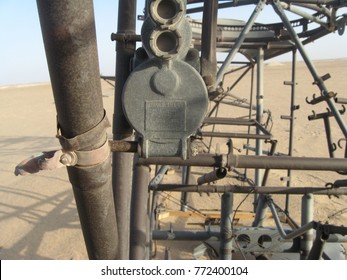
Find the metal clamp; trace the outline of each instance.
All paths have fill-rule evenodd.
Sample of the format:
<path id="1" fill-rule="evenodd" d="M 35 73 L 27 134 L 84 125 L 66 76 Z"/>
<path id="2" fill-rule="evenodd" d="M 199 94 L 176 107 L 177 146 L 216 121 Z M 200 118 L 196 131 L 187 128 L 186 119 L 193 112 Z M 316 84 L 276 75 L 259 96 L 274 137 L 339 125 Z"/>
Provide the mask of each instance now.
<path id="1" fill-rule="evenodd" d="M 62 151 L 62 155 L 60 157 L 60 161 L 63 165 L 68 166 L 76 166 L 74 165 L 83 166 L 89 166 L 96 165 L 100 163 L 101 163 L 107 159 L 110 153 L 110 148 L 108 140 L 106 140 L 106 142 L 101 147 L 94 150 L 86 151 Z"/>
<path id="2" fill-rule="evenodd" d="M 76 136 L 72 138 L 65 138 L 61 133 L 60 126 L 58 122 L 57 129 L 57 137 L 64 151 L 75 151 L 85 149 L 89 144 L 95 140 L 95 137 L 99 137 L 101 134 L 105 132 L 106 128 L 110 127 L 111 126 L 109 121 L 106 115 L 106 111 L 104 111 L 104 115 L 103 118 L 97 125 L 86 132 Z"/>

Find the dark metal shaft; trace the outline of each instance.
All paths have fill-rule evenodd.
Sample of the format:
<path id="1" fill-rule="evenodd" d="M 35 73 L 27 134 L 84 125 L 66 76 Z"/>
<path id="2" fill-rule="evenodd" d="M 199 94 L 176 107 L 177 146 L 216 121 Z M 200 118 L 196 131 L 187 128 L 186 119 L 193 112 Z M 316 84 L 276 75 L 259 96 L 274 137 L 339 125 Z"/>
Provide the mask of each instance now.
<path id="1" fill-rule="evenodd" d="M 227 192 L 247 194 L 251 192 L 261 194 L 279 194 L 283 195 L 287 194 L 296 195 L 300 195 L 312 193 L 315 195 L 347 195 L 347 188 L 337 188 L 315 187 L 292 187 L 290 188 L 273 186 L 275 187 L 260 187 L 258 188 L 246 186 L 230 185 L 185 185 L 185 186 L 173 184 L 163 184 L 155 187 L 156 191 L 183 192 L 211 193 L 222 193 Z"/>
<path id="2" fill-rule="evenodd" d="M 335 171 L 340 171 L 347 170 L 347 159 L 314 158 L 304 157 L 274 157 L 256 156 L 234 155 L 223 155 L 201 154 L 186 160 L 176 157 L 152 157 L 147 159 L 143 158 L 139 159 L 138 164 L 145 165 L 153 164 L 166 165 L 197 166 L 225 167 L 244 168 L 277 169 L 308 170 Z"/>
<path id="3" fill-rule="evenodd" d="M 148 212 L 149 204 L 148 206 L 149 190 L 148 190 L 150 170 L 148 166 L 137 165 L 137 155 L 134 158 L 133 185 L 133 189 L 131 201 L 130 234 L 130 260 L 143 260 L 148 258 L 148 252 L 149 254 L 148 245 L 149 240 L 148 236 L 149 218 Z"/>
<path id="4" fill-rule="evenodd" d="M 130 62 L 134 55 L 136 46 L 135 40 L 128 40 L 125 38 L 135 38 L 136 18 L 136 0 L 119 0 L 118 11 L 118 18 L 117 37 L 121 39 L 116 42 L 116 72 L 115 95 L 114 105 L 113 128 L 113 140 L 131 140 L 133 130 L 126 119 L 122 107 L 122 94 L 124 85 L 131 71 L 130 66 Z M 118 254 L 120 259 L 129 259 L 129 232 L 131 189 L 132 178 L 131 175 L 132 155 L 124 153 L 113 153 L 112 179 L 118 224 L 119 242 L 119 250 Z"/>
<path id="5" fill-rule="evenodd" d="M 217 31 L 218 4 L 218 0 L 204 0 L 203 22 L 202 31 L 201 57 L 201 74 L 204 79 L 207 86 L 213 89 L 215 88 L 216 75 L 217 71 L 216 45 Z"/>
<path id="6" fill-rule="evenodd" d="M 73 138 L 93 129 L 100 123 L 104 116 L 96 42 L 96 36 L 94 20 L 93 4 L 92 0 L 73 0 L 51 1 L 37 0 L 39 15 L 57 113 L 62 135 L 66 138 Z M 85 167 L 77 166 L 68 168 L 69 177 L 72 184 L 87 250 L 90 259 L 115 259 L 118 245 L 117 228 L 111 184 L 111 170 L 110 157 L 108 160 L 96 165 Z M 106 131 L 96 134 L 91 141 L 82 140 L 76 149 L 83 151 L 95 150 L 105 143 L 107 136 Z"/>
<path id="7" fill-rule="evenodd" d="M 233 201 L 233 195 L 231 192 L 227 192 L 222 195 L 221 202 L 221 212 L 220 235 L 220 259 L 223 260 L 231 260 L 232 258 L 232 223 Z"/>
<path id="8" fill-rule="evenodd" d="M 288 156 L 292 156 L 293 149 L 294 143 L 294 131 L 295 111 L 295 107 L 296 85 L 296 68 L 297 56 L 297 52 L 294 48 L 292 55 L 292 69 L 291 90 L 291 95 L 290 116 L 290 124 L 289 141 L 288 152 Z M 289 168 L 287 171 L 287 176 L 288 178 L 287 183 L 287 187 L 291 187 L 291 180 L 292 172 Z M 289 204 L 290 198 L 287 194 L 286 198 L 285 207 L 285 212 L 289 214 Z"/>

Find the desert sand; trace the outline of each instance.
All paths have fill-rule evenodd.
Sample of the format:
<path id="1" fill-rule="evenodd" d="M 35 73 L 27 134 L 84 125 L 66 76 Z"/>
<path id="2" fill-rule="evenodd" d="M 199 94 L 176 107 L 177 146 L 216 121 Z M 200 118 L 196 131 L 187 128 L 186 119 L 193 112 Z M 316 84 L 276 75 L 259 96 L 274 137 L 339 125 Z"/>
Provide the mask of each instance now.
<path id="1" fill-rule="evenodd" d="M 0 259 L 87 259 L 87 255 L 72 191 L 65 168 L 49 171 L 45 171 L 32 175 L 15 177 L 14 172 L 15 166 L 24 159 L 38 152 L 60 149 L 56 134 L 56 113 L 50 83 L 0 87 L 0 176 Z M 312 99 L 313 94 L 319 95 L 318 88 L 312 84 L 313 80 L 303 62 L 297 64 L 297 103 L 301 109 L 296 111 L 296 119 L 293 156 L 304 156 L 328 157 L 328 152 L 323 122 L 322 120 L 308 121 L 307 117 L 314 109 L 316 113 L 326 112 L 326 104 L 310 105 L 305 102 L 305 98 Z M 264 106 L 272 112 L 273 127 L 271 132 L 278 141 L 277 152 L 288 153 L 289 121 L 280 119 L 280 115 L 289 115 L 290 87 L 283 85 L 283 80 L 291 80 L 291 63 L 266 63 L 265 68 L 264 83 Z M 319 221 L 328 221 L 333 224 L 347 226 L 347 198 L 316 196 L 314 218 Z M 318 61 L 314 62 L 320 75 L 330 73 L 331 77 L 326 83 L 329 90 L 337 92 L 339 97 L 346 97 L 347 81 L 347 59 Z M 293 186 L 323 186 L 342 177 L 334 172 L 293 172 L 292 182 Z M 197 195 L 193 196 L 190 205 L 196 208 L 218 208 L 220 199 L 218 195 Z M 176 242 L 169 245 L 173 251 L 173 258 L 193 259 L 191 250 L 199 243 Z M 112 86 L 102 81 L 104 107 L 110 119 L 112 120 L 114 95 Z M 249 98 L 249 74 L 232 92 L 243 98 Z M 286 176 L 286 171 L 271 171 L 268 186 L 285 186 L 285 182 L 281 181 L 281 177 Z M 297 197 L 291 200 L 290 212 L 295 220 L 300 221 L 300 198 Z M 239 117 L 245 112 L 230 106 L 223 106 L 220 111 L 222 116 Z M 335 122 L 331 121 L 334 142 L 336 142 L 343 137 Z M 187 218 L 171 221 L 178 225 L 174 228 L 186 227 L 188 222 Z M 233 144 L 244 153 L 243 146 L 246 140 L 237 140 Z M 252 200 L 247 200 L 240 209 L 252 210 Z M 163 258 L 162 252 L 166 244 L 159 243 L 157 258 Z M 179 169 L 176 174 L 167 176 L 170 181 L 179 180 Z M 344 149 L 337 148 L 336 156 L 344 157 Z M 233 180 L 229 176 L 218 184 L 228 184 Z M 168 208 L 174 208 L 178 206 L 166 201 Z M 241 201 L 242 197 L 235 198 L 235 204 Z M 276 198 L 278 202 L 283 205 L 283 198 Z M 195 175 L 202 170 L 194 169 Z M 225 145 L 221 145 L 222 152 L 225 151 Z M 230 82 L 237 77 L 231 75 Z M 169 224 L 163 221 L 163 228 Z M 270 147 L 264 145 L 265 151 Z M 345 114 L 344 118 L 347 123 L 347 118 Z"/>

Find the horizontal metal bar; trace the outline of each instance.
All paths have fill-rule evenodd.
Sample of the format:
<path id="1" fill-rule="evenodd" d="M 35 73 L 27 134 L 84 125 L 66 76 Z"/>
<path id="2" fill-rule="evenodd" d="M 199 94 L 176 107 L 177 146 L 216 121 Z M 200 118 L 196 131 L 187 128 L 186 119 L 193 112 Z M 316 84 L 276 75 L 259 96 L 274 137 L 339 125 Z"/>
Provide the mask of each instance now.
<path id="1" fill-rule="evenodd" d="M 267 140 L 272 138 L 271 135 L 265 135 L 242 133 L 235 133 L 217 132 L 208 132 L 202 131 L 198 133 L 203 137 L 208 137 L 225 138 L 252 139 L 262 139 Z"/>
<path id="2" fill-rule="evenodd" d="M 213 236 L 215 236 L 219 237 L 220 234 L 219 231 L 214 232 L 208 231 L 167 231 L 156 230 L 152 231 L 152 236 L 153 240 L 188 240 L 186 241 L 192 240 L 196 240 L 201 241 L 206 240 Z"/>
<path id="3" fill-rule="evenodd" d="M 184 192 L 212 193 L 220 193 L 229 192 L 241 194 L 255 193 L 260 194 L 276 194 L 283 195 L 287 194 L 298 195 L 302 195 L 311 193 L 315 195 L 347 195 L 347 188 L 337 188 L 315 187 L 261 187 L 257 188 L 248 186 L 228 185 L 190 185 L 168 184 L 161 184 L 153 188 L 157 191 Z"/>
<path id="4" fill-rule="evenodd" d="M 118 140 L 120 141 L 114 140 L 109 140 L 109 145 L 112 152 L 123 152 L 136 153 L 140 150 L 139 143 L 135 141 Z"/>
<path id="5" fill-rule="evenodd" d="M 335 159 L 327 158 L 298 157 L 279 157 L 273 156 L 269 157 L 261 156 L 231 155 L 228 159 L 228 167 L 245 168 L 272 169 L 280 169 L 303 170 L 310 170 L 333 171 L 343 171 L 347 170 L 347 159 L 333 158 Z"/>
<path id="6" fill-rule="evenodd" d="M 252 126 L 256 125 L 255 121 L 253 120 L 245 119 L 247 120 L 236 118 L 231 118 L 213 117 L 208 117 L 204 119 L 203 123 L 206 124 L 220 124 L 227 125 L 246 126 Z"/>
<path id="7" fill-rule="evenodd" d="M 228 167 L 229 168 L 247 168 L 270 169 L 312 170 L 331 171 L 347 171 L 347 159 L 333 158 L 323 158 L 301 157 L 287 157 L 265 156 L 230 155 L 201 154 L 184 160 L 177 157 L 162 157 L 140 158 L 137 164 L 144 165 L 152 164 L 169 165 L 192 166 Z"/>

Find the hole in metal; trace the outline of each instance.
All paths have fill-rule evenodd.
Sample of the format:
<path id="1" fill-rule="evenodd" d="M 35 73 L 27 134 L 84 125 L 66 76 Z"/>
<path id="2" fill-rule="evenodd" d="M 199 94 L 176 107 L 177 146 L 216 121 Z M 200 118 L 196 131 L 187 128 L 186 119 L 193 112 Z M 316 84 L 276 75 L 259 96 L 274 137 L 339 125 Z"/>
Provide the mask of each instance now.
<path id="1" fill-rule="evenodd" d="M 240 247 L 243 248 L 247 248 L 249 245 L 251 241 L 250 237 L 249 236 L 245 234 L 242 234 L 237 236 L 237 241 Z"/>
<path id="2" fill-rule="evenodd" d="M 178 39 L 174 32 L 169 31 L 165 31 L 158 35 L 156 42 L 156 45 L 158 49 L 162 52 L 170 53 L 175 53 L 177 52 L 178 44 Z"/>
<path id="3" fill-rule="evenodd" d="M 271 247 L 272 242 L 272 238 L 268 235 L 261 235 L 258 240 L 258 244 L 261 248 L 266 249 Z"/>

